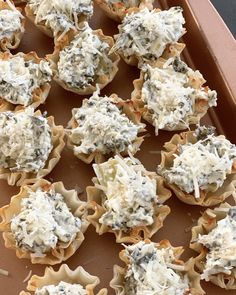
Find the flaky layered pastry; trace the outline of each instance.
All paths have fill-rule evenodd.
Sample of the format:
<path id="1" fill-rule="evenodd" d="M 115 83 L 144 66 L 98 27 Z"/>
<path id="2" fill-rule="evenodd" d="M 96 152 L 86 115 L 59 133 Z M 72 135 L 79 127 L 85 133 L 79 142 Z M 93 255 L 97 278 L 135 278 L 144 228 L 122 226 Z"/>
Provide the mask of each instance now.
<path id="1" fill-rule="evenodd" d="M 236 207 L 232 206 L 227 203 L 223 203 L 219 207 L 212 209 L 207 209 L 198 220 L 198 225 L 192 228 L 192 237 L 190 247 L 199 253 L 196 259 L 196 265 L 201 273 L 201 278 L 207 281 L 210 281 L 214 284 L 220 287 L 228 290 L 232 290 L 236 289 L 236 211 Z"/>
<path id="2" fill-rule="evenodd" d="M 109 53 L 114 43 L 113 38 L 109 36 L 105 36 L 101 29 L 93 31 L 86 22 L 80 24 L 79 32 L 77 31 L 70 31 L 63 37 L 55 43 L 55 48 L 53 54 L 47 56 L 51 63 L 54 73 L 54 80 L 65 89 L 76 93 L 82 95 L 92 94 L 97 88 L 102 89 L 113 80 L 118 70 L 119 56 L 115 53 Z"/>
<path id="3" fill-rule="evenodd" d="M 154 9 L 152 3 L 153 5 L 154 0 L 95 0 L 99 7 L 103 10 L 106 15 L 116 21 L 121 22 L 127 13 L 130 8 L 138 8 L 142 9 L 147 8 L 150 10 Z"/>
<path id="4" fill-rule="evenodd" d="M 114 275 L 110 285 L 115 291 L 116 295 L 140 295 L 147 294 L 170 295 L 174 294 L 183 295 L 191 294 L 194 295 L 198 295 L 205 294 L 200 285 L 200 276 L 194 271 L 194 259 L 191 259 L 186 262 L 179 260 L 184 248 L 180 247 L 173 247 L 168 240 L 163 240 L 159 243 L 156 243 L 146 240 L 130 246 L 125 246 L 125 249 L 120 252 L 120 259 L 125 263 L 125 267 L 114 265 Z"/>
<path id="5" fill-rule="evenodd" d="M 94 186 L 86 187 L 89 211 L 87 219 L 95 226 L 97 234 L 101 235 L 107 232 L 115 233 L 116 241 L 120 243 L 124 242 L 133 243 L 145 238 L 149 238 L 155 234 L 163 225 L 163 221 L 170 212 L 170 208 L 163 204 L 171 195 L 170 191 L 164 186 L 163 179 L 152 172 L 147 171 L 141 163 L 137 159 L 131 158 L 122 158 L 118 155 L 101 164 L 94 164 L 93 167 L 96 176 L 93 180 Z"/>
<path id="6" fill-rule="evenodd" d="M 21 8 L 16 8 L 13 3 L 9 0 L 4 1 L 2 0 L 0 2 L 0 51 L 7 51 L 15 49 L 19 46 L 20 43 L 25 30 L 25 21 L 24 16 L 20 13 L 22 12 Z"/>
<path id="7" fill-rule="evenodd" d="M 54 265 L 66 260 L 74 254 L 84 240 L 84 234 L 89 224 L 85 217 L 85 213 L 86 203 L 79 199 L 75 190 L 66 190 L 61 182 L 51 183 L 42 179 L 30 186 L 22 186 L 18 195 L 12 197 L 10 204 L 1 208 L 0 213 L 2 220 L 0 224 L 0 230 L 2 231 L 6 247 L 15 250 L 18 258 L 25 258 L 30 259 L 32 263 L 47 264 Z"/>
<path id="8" fill-rule="evenodd" d="M 145 125 L 140 122 L 141 117 L 139 112 L 135 112 L 132 101 L 124 101 L 115 94 L 108 97 L 106 96 L 100 96 L 99 91 L 97 91 L 88 99 L 84 99 L 81 108 L 75 108 L 71 111 L 73 116 L 68 125 L 67 133 L 68 137 L 68 146 L 73 149 L 74 155 L 86 163 L 90 163 L 94 161 L 97 163 L 103 162 L 107 157 L 118 153 L 124 155 L 130 154 L 134 155 L 138 150 L 144 139 L 144 136 L 139 136 L 140 133 L 144 131 Z"/>
<path id="9" fill-rule="evenodd" d="M 74 30 L 79 29 L 80 22 L 87 20 L 92 16 L 93 12 L 93 0 L 43 0 L 45 1 L 37 0 L 28 0 L 25 9 L 26 14 L 29 19 L 44 33 L 50 37 L 54 37 L 54 39 L 60 38 L 70 30 Z"/>
<path id="10" fill-rule="evenodd" d="M 22 53 L 19 53 L 15 55 L 11 55 L 8 51 L 4 53 L 0 53 L 0 112 L 10 110 L 18 109 L 29 106 L 35 109 L 41 104 L 45 102 L 51 87 L 50 83 L 52 78 L 52 71 L 48 62 L 44 58 L 39 58 L 35 52 L 31 52 L 26 54 Z"/>
<path id="11" fill-rule="evenodd" d="M 168 185 L 178 198 L 182 201 L 188 204 L 204 206 L 212 206 L 221 203 L 235 191 L 236 181 L 236 146 L 233 144 L 222 135 L 215 136 L 213 127 L 204 127 L 199 127 L 194 131 L 189 131 L 174 135 L 171 140 L 164 145 L 165 151 L 162 151 L 161 158 L 161 163 L 158 167 L 158 172 L 165 178 Z"/>
<path id="12" fill-rule="evenodd" d="M 190 125 L 199 123 L 201 118 L 205 115 L 209 107 L 216 106 L 217 93 L 202 85 L 206 82 L 199 71 L 194 71 L 190 68 L 181 60 L 179 56 L 175 56 L 167 59 L 168 60 L 162 58 L 158 60 L 154 67 L 148 65 L 144 65 L 141 71 L 140 78 L 134 81 L 134 90 L 132 94 L 132 100 L 136 108 L 141 112 L 144 119 L 154 126 L 156 135 L 160 129 L 170 131 L 187 129 Z"/>
<path id="13" fill-rule="evenodd" d="M 75 270 L 71 270 L 66 264 L 62 264 L 57 272 L 50 267 L 47 267 L 43 276 L 33 275 L 28 283 L 27 288 L 28 292 L 22 291 L 19 295 L 39 295 L 58 294 L 57 291 L 65 292 L 62 294 L 69 295 L 107 295 L 107 289 L 102 289 L 97 293 L 95 293 L 94 289 L 100 282 L 99 278 L 90 274 L 84 270 L 83 266 L 78 266 Z"/>
<path id="14" fill-rule="evenodd" d="M 20 185 L 34 182 L 38 179 L 42 178 L 50 173 L 59 160 L 61 152 L 64 147 L 64 130 L 62 126 L 56 126 L 52 116 L 45 118 L 40 111 L 34 112 L 32 108 L 27 108 L 26 110 L 22 110 L 15 112 L 4 112 L 0 113 L 0 179 L 6 179 L 9 185 Z"/>
<path id="15" fill-rule="evenodd" d="M 163 55 L 165 50 L 172 45 L 174 45 L 185 32 L 183 25 L 185 21 L 182 14 L 182 9 L 179 7 L 173 7 L 168 10 L 161 11 L 157 9 L 150 11 L 147 8 L 143 9 L 130 9 L 120 25 L 118 26 L 119 32 L 115 37 L 116 42 L 112 49 L 114 52 L 118 52 L 125 61 L 127 63 L 131 65 L 136 65 L 140 66 L 144 63 L 153 64 Z"/>

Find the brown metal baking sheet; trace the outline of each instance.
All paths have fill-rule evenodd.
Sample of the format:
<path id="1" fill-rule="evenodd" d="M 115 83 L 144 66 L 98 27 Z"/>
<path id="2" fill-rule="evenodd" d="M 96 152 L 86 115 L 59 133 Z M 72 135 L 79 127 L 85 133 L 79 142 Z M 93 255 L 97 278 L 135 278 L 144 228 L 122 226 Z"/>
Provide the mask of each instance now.
<path id="1" fill-rule="evenodd" d="M 168 1 L 157 1 L 155 5 L 164 8 L 176 5 L 183 6 L 186 20 L 187 33 L 182 40 L 188 44 L 183 56 L 190 66 L 198 68 L 207 80 L 210 87 L 217 90 L 219 96 L 218 107 L 208 113 L 201 122 L 215 125 L 219 133 L 224 133 L 232 142 L 236 144 L 236 104 L 234 98 L 236 94 L 236 69 L 235 65 L 236 55 L 235 41 L 208 0 L 172 0 Z M 100 287 L 109 287 L 109 283 L 113 275 L 113 264 L 121 264 L 117 255 L 122 247 L 116 243 L 113 235 L 109 233 L 99 237 L 91 225 L 85 235 L 85 240 L 77 252 L 66 262 L 72 269 L 81 264 L 88 272 L 101 278 Z M 153 237 L 152 241 L 158 241 L 162 239 L 168 239 L 176 246 L 184 246 L 186 250 L 183 257 L 187 258 L 196 254 L 188 249 L 191 233 L 189 229 L 194 224 L 203 208 L 186 205 L 180 202 L 174 196 L 166 203 L 171 207 L 172 213 L 166 218 L 163 228 Z M 20 291 L 25 289 L 27 284 L 22 282 L 31 269 L 33 274 L 42 275 L 46 266 L 33 265 L 27 260 L 16 258 L 14 251 L 4 248 L 2 236 L 0 242 L 0 267 L 9 271 L 9 277 L 0 276 L 0 295 L 17 295 Z M 52 181 L 63 181 L 66 188 L 71 189 L 79 186 L 85 191 L 86 186 L 92 184 L 90 179 L 94 176 L 91 166 L 84 163 L 74 157 L 71 151 L 65 148 L 62 154 L 62 158 L 48 178 Z M 50 94 L 45 105 L 39 108 L 47 111 L 49 115 L 53 115 L 57 124 L 62 124 L 66 126 L 71 116 L 71 108 L 80 106 L 84 97 L 73 94 L 64 90 L 54 82 Z M 160 132 L 158 137 L 154 137 L 154 129 L 151 125 L 147 127 L 148 131 L 152 136 L 146 137 L 141 149 L 136 155 L 142 162 L 148 170 L 155 170 L 160 158 L 158 153 L 151 152 L 160 150 L 164 142 L 169 140 L 173 134 L 172 132 Z M 138 69 L 129 66 L 121 61 L 118 74 L 113 81 L 103 90 L 102 94 L 116 93 L 124 99 L 129 98 L 133 88 L 132 81 L 140 76 Z M 34 50 L 42 57 L 53 51 L 53 41 L 38 30 L 27 20 L 26 32 L 20 47 L 17 51 L 28 52 Z M 105 34 L 110 35 L 117 33 L 117 23 L 107 18 L 99 8 L 95 7 L 95 13 L 90 23 L 94 29 L 102 28 Z M 18 192 L 19 188 L 8 186 L 5 181 L 0 181 L 0 206 L 8 204 L 12 195 Z M 201 283 L 207 295 L 218 295 L 235 294 L 235 291 L 225 291 L 209 283 Z M 81 199 L 87 199 L 84 192 Z M 109 289 L 109 294 L 114 294 L 113 290 Z M 59 265 L 53 268 L 58 269 Z"/>

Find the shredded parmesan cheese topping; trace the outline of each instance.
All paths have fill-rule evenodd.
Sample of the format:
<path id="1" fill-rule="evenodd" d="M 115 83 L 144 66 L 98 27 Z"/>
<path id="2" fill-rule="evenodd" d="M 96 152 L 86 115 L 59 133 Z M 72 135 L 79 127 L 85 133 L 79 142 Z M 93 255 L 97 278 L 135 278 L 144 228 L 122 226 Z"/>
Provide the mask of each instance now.
<path id="1" fill-rule="evenodd" d="M 199 99 L 207 101 L 209 107 L 216 106 L 216 102 L 217 96 L 216 91 L 206 90 L 202 86 L 191 85 L 193 80 L 198 81 L 203 79 L 203 78 L 199 71 L 194 71 L 178 58 L 170 58 L 162 68 L 153 68 L 147 65 L 144 69 L 145 71 L 141 97 L 152 117 L 153 123 L 156 129 L 156 134 L 158 134 L 158 130 L 167 128 L 170 130 L 174 130 L 178 129 L 179 124 L 184 124 L 187 128 L 189 125 L 189 119 L 196 113 L 195 106 Z"/>
<path id="2" fill-rule="evenodd" d="M 32 108 L 28 108 L 26 111 L 17 113 L 9 112 L 4 112 L 0 114 L 0 167 L 9 169 L 13 172 L 18 171 L 33 172 L 35 173 L 44 167 L 52 148 L 51 133 L 50 127 L 47 122 L 47 119 L 42 116 L 35 116 Z"/>
<path id="3" fill-rule="evenodd" d="M 146 8 L 140 11 L 140 12 L 128 14 L 124 19 L 122 23 L 119 27 L 119 33 L 117 37 L 116 43 L 113 49 L 128 58 L 133 55 L 140 57 L 144 60 L 155 60 L 160 57 L 168 44 L 178 41 L 178 40 L 185 32 L 183 25 L 185 21 L 182 15 L 182 9 L 179 7 L 173 7 L 168 10 L 157 12 L 154 10 L 150 11 Z"/>
<path id="4" fill-rule="evenodd" d="M 228 215 L 225 218 L 218 221 L 216 227 L 212 230 L 206 235 L 199 235 L 198 242 L 204 245 L 209 251 L 206 257 L 206 262 L 204 270 L 202 275 L 202 279 L 209 281 L 210 277 L 215 275 L 221 273 L 228 275 L 234 274 L 236 269 L 236 206 L 229 209 Z"/>
<path id="5" fill-rule="evenodd" d="M 80 89 L 84 89 L 91 86 L 97 81 L 99 77 L 104 76 L 109 76 L 113 70 L 113 63 L 109 55 L 109 44 L 105 42 L 97 35 L 96 35 L 86 22 L 85 26 L 69 45 L 63 49 L 60 53 L 58 64 L 59 79 L 63 81 L 71 87 Z"/>
<path id="6" fill-rule="evenodd" d="M 53 285 L 48 285 L 43 287 L 39 289 L 36 289 L 35 294 L 36 295 L 86 295 L 87 293 L 87 291 L 79 284 L 72 284 L 65 282 L 61 281 L 57 286 Z"/>
<path id="7" fill-rule="evenodd" d="M 23 26 L 21 25 L 21 21 L 23 17 L 23 16 L 18 10 L 2 9 L 4 10 L 0 10 L 0 40 L 2 40 L 4 38 L 13 39 L 16 33 L 19 32 L 23 32 L 24 30 Z"/>
<path id="8" fill-rule="evenodd" d="M 184 191 L 188 193 L 194 192 L 196 198 L 200 198 L 200 190 L 210 191 L 215 190 L 222 186 L 228 174 L 231 174 L 233 166 L 236 160 L 236 146 L 228 141 L 223 135 L 215 136 L 212 134 L 208 134 L 203 139 L 199 139 L 195 144 L 190 143 L 178 146 L 178 154 L 176 154 L 172 166 L 169 168 L 160 169 L 160 173 L 167 179 L 169 183 L 174 183 Z M 201 127 L 204 133 L 205 127 Z M 199 133 L 199 128 L 195 134 Z"/>
<path id="9" fill-rule="evenodd" d="M 185 267 L 175 263 L 175 258 L 173 249 L 169 248 L 156 249 L 155 243 L 145 244 L 142 240 L 140 242 L 134 245 L 126 247 L 125 253 L 130 262 L 125 276 L 125 295 L 142 295 L 146 294 L 161 295 L 179 295 L 190 294 L 189 285 L 189 280 L 187 275 L 183 273 Z"/>
<path id="10" fill-rule="evenodd" d="M 81 108 L 73 109 L 72 114 L 78 125 L 77 127 L 71 130 L 71 139 L 74 144 L 74 153 L 78 154 L 82 153 L 89 154 L 95 151 L 99 151 L 103 154 L 107 154 L 112 152 L 133 151 L 133 143 L 137 137 L 138 132 L 143 128 L 143 124 L 135 124 L 128 119 L 128 118 L 109 97 L 101 97 L 97 90 L 88 100 L 84 100 Z"/>
<path id="11" fill-rule="evenodd" d="M 79 17 L 85 17 L 89 18 L 93 13 L 93 4 L 92 0 L 29 0 L 28 3 L 29 6 L 32 10 L 35 16 L 35 23 L 40 24 L 41 22 L 45 22 L 46 26 L 53 31 L 54 36 L 56 36 L 60 33 L 64 34 L 71 29 L 78 29 Z"/>
<path id="12" fill-rule="evenodd" d="M 23 54 L 21 55 L 13 56 L 9 59 L 5 60 L 0 60 L 0 97 L 8 101 L 13 104 L 20 104 L 26 106 L 33 102 L 33 95 L 35 90 L 44 84 L 51 81 L 52 73 L 49 63 L 42 59 L 38 64 L 32 60 L 26 60 Z"/>
<path id="13" fill-rule="evenodd" d="M 104 193 L 104 198 L 103 202 L 107 212 L 103 214 L 99 220 L 99 222 L 108 226 L 112 227 L 113 230 L 126 230 L 133 227 L 142 226 L 153 224 L 154 208 L 158 202 L 158 198 L 156 195 L 156 180 L 147 175 L 147 171 L 140 162 L 135 162 L 134 158 L 127 158 L 123 159 L 116 155 L 114 158 L 110 158 L 107 162 L 100 164 L 94 164 L 93 168 L 97 177 L 97 183 L 95 183 L 95 187 L 100 188 Z"/>
<path id="14" fill-rule="evenodd" d="M 34 192 L 29 190 L 29 195 L 21 201 L 21 212 L 11 220 L 11 230 L 15 239 L 17 246 L 33 253 L 37 256 L 47 252 L 51 249 L 55 249 L 58 243 L 61 242 L 70 244 L 75 238 L 81 227 L 81 222 L 79 218 L 73 216 L 66 204 L 63 196 L 52 189 L 46 192 L 39 188 Z"/>

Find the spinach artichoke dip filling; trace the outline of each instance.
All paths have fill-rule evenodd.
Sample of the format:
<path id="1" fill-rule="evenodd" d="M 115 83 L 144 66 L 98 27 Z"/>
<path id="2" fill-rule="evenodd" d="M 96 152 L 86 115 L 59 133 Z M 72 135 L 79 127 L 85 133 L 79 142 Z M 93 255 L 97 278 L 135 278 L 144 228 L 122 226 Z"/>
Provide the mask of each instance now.
<path id="1" fill-rule="evenodd" d="M 174 263 L 176 261 L 173 250 L 169 248 L 156 249 L 155 243 L 145 244 L 142 240 L 138 243 L 130 246 L 126 246 L 125 254 L 129 260 L 129 264 L 126 273 L 124 286 L 126 295 L 142 295 L 147 294 L 170 295 L 181 295 L 190 294 L 189 285 L 189 280 L 187 275 L 180 272 L 184 270 L 184 266 L 178 265 Z"/>
<path id="2" fill-rule="evenodd" d="M 33 12 L 35 16 L 35 23 L 38 24 L 41 22 L 45 22 L 46 26 L 50 28 L 53 32 L 55 36 L 61 33 L 65 33 L 71 29 L 75 29 L 78 28 L 78 20 L 80 16 L 92 17 L 93 11 L 93 0 L 29 0 L 28 4 L 30 8 Z"/>
<path id="3" fill-rule="evenodd" d="M 13 172 L 22 171 L 36 173 L 43 168 L 53 147 L 51 137 L 51 130 L 46 118 L 41 115 L 35 116 L 32 108 L 29 108 L 22 112 L 15 113 L 11 112 L 6 112 L 0 113 L 0 167 L 8 169 Z"/>
<path id="4" fill-rule="evenodd" d="M 156 195 L 156 180 L 146 175 L 147 172 L 141 163 L 135 162 L 135 160 L 130 158 L 125 158 L 123 159 L 119 156 L 115 156 L 114 158 L 110 158 L 107 162 L 100 164 L 94 164 L 93 166 L 97 179 L 95 186 L 104 192 L 104 197 L 103 204 L 106 209 L 106 211 L 99 220 L 99 222 L 108 226 L 115 230 L 122 230 L 126 231 L 133 227 L 151 225 L 154 221 L 154 208 L 158 203 L 158 198 Z"/>
<path id="5" fill-rule="evenodd" d="M 227 275 L 235 274 L 236 264 L 236 207 L 230 208 L 226 217 L 217 222 L 217 226 L 206 235 L 199 235 L 197 242 L 203 245 L 208 248 L 208 252 L 206 256 L 206 262 L 203 273 L 201 277 L 207 281 L 209 281 L 210 277 L 218 274 L 223 273 Z"/>
<path id="6" fill-rule="evenodd" d="M 13 4 L 11 4 L 10 9 L 6 9 L 0 10 L 0 41 L 5 38 L 12 40 L 13 39 L 15 34 L 19 32 L 23 32 L 24 30 L 23 26 L 22 28 L 21 20 L 23 19 L 23 15 L 15 8 Z M 5 2 L 8 3 L 9 3 L 9 1 Z"/>
<path id="7" fill-rule="evenodd" d="M 0 60 L 0 97 L 4 99 L 13 104 L 18 104 L 22 105 L 27 106 L 32 103 L 33 99 L 33 94 L 34 90 L 46 83 L 51 81 L 52 75 L 52 71 L 50 67 L 48 62 L 41 60 L 38 64 L 32 60 L 26 60 L 23 56 L 14 56 L 7 60 Z"/>
<path id="8" fill-rule="evenodd" d="M 178 146 L 178 154 L 175 154 L 175 158 L 172 167 L 159 169 L 159 172 L 167 179 L 169 183 L 174 183 L 185 192 L 190 193 L 194 192 L 195 198 L 200 198 L 200 190 L 210 191 L 210 185 L 214 185 L 214 190 L 215 190 L 222 186 L 228 174 L 231 174 L 233 166 L 236 160 L 236 146 L 233 144 L 223 136 L 215 136 L 213 128 L 199 127 L 194 133 L 198 140 L 195 144 L 189 143 Z"/>
<path id="9" fill-rule="evenodd" d="M 93 85 L 100 76 L 110 76 L 113 69 L 113 63 L 109 56 L 109 50 L 110 52 L 109 44 L 105 42 L 95 34 L 86 22 L 84 27 L 71 43 L 67 46 L 60 52 L 58 64 L 59 79 L 63 81 L 71 87 L 76 88 L 83 89 L 92 85 Z"/>
<path id="10" fill-rule="evenodd" d="M 117 36 L 116 43 L 113 49 L 128 58 L 134 55 L 140 57 L 145 60 L 155 60 L 161 56 L 168 44 L 179 41 L 178 40 L 185 32 L 183 25 L 185 21 L 182 14 L 182 9 L 179 7 L 173 7 L 168 10 L 157 12 L 154 10 L 150 11 L 146 8 L 137 13 L 132 13 L 127 15 L 119 27 L 119 33 Z"/>
<path id="11" fill-rule="evenodd" d="M 28 197 L 21 200 L 21 212 L 11 220 L 11 230 L 15 239 L 17 247 L 24 249 L 31 252 L 36 256 L 41 256 L 52 249 L 56 248 L 56 247 L 59 242 L 68 243 L 72 242 L 75 238 L 81 227 L 81 222 L 79 218 L 73 216 L 66 204 L 63 196 L 52 189 L 46 192 L 39 188 L 35 192 L 30 191 Z"/>
<path id="12" fill-rule="evenodd" d="M 121 111 L 109 97 L 101 97 L 97 90 L 88 100 L 84 100 L 82 107 L 72 110 L 73 117 L 76 121 L 78 125 L 77 127 L 71 130 L 71 141 L 75 144 L 74 149 L 75 155 L 80 153 L 89 154 L 98 151 L 103 154 L 108 154 L 112 152 L 121 152 L 128 149 L 131 153 L 133 149 L 132 145 L 137 137 L 139 130 L 143 129 L 143 124 L 136 125 L 124 114 Z"/>
<path id="13" fill-rule="evenodd" d="M 169 128 L 173 130 L 180 124 L 185 124 L 187 128 L 189 126 L 188 119 L 196 113 L 195 109 L 196 101 L 200 99 L 204 100 L 208 103 L 209 107 L 216 106 L 217 95 L 215 91 L 210 90 L 204 91 L 203 87 L 197 89 L 191 85 L 191 80 L 193 79 L 197 81 L 204 79 L 199 71 L 194 71 L 178 58 L 171 58 L 164 64 L 163 68 L 154 68 L 148 65 L 143 68 L 144 72 L 144 83 L 142 89 L 141 97 L 152 116 L 153 123 L 156 129 L 156 135 L 159 129 Z"/>
<path id="14" fill-rule="evenodd" d="M 65 282 L 61 281 L 57 286 L 53 285 L 44 286 L 44 287 L 37 289 L 36 288 L 35 295 L 84 295 L 88 294 L 86 290 L 79 284 L 72 284 Z"/>

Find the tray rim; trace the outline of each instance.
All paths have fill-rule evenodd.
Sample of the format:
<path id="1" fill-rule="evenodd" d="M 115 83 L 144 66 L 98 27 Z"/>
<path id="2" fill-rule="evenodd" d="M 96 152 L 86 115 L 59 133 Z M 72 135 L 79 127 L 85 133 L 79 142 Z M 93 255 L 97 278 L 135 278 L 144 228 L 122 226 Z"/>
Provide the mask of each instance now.
<path id="1" fill-rule="evenodd" d="M 185 0 L 198 24 L 199 30 L 207 45 L 209 50 L 214 58 L 216 64 L 219 69 L 231 95 L 233 104 L 236 108 L 236 79 L 234 78 L 236 75 L 236 41 L 231 32 L 222 18 L 210 0 L 199 1 L 189 0 Z M 213 22 L 215 27 L 209 26 L 209 22 Z M 220 38 L 215 38 L 216 34 L 220 35 Z M 222 55 L 222 50 L 224 50 L 224 55 Z M 225 56 L 226 58 L 222 57 Z"/>

